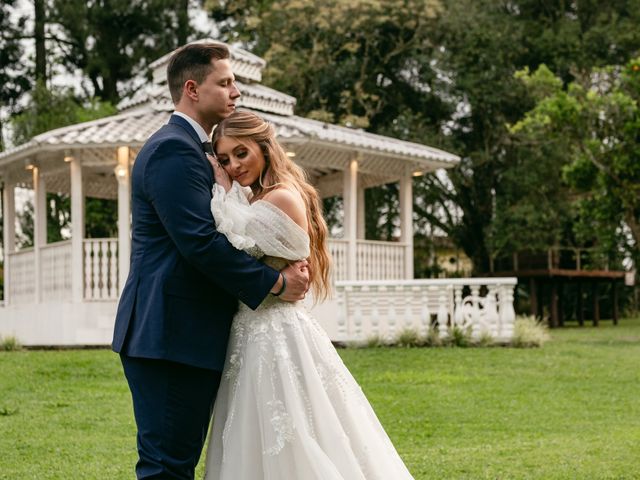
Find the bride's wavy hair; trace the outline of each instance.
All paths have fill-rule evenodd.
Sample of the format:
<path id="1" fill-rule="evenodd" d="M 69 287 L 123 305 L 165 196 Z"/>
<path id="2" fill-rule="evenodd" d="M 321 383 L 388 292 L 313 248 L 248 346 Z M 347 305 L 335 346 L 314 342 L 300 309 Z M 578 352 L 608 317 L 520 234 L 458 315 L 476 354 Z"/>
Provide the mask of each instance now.
<path id="1" fill-rule="evenodd" d="M 218 124 L 213 134 L 212 141 L 214 148 L 218 140 L 223 137 L 229 137 L 243 143 L 249 140 L 255 142 L 260 148 L 265 160 L 265 167 L 258 179 L 258 185 L 253 185 L 254 196 L 259 198 L 263 196 L 269 191 L 279 186 L 290 186 L 300 193 L 306 205 L 306 215 L 309 226 L 310 250 L 310 281 L 315 301 L 326 299 L 331 292 L 329 274 L 331 261 L 327 243 L 328 229 L 322 214 L 322 210 L 317 190 L 308 182 L 304 170 L 290 159 L 276 139 L 274 127 L 257 115 L 247 111 L 236 111 Z"/>

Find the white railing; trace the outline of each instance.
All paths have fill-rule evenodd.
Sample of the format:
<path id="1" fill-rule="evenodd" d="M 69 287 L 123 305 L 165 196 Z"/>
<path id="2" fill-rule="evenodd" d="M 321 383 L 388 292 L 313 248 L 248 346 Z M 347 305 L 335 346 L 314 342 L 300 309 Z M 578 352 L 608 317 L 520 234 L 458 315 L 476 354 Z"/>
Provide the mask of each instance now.
<path id="1" fill-rule="evenodd" d="M 102 239 L 86 239 L 83 241 L 84 247 L 84 298 L 87 300 L 117 300 L 119 291 L 118 288 L 118 239 L 108 238 Z"/>
<path id="2" fill-rule="evenodd" d="M 364 240 L 358 240 L 356 252 L 357 258 L 357 280 L 386 280 L 405 279 L 405 263 L 406 245 L 402 243 Z"/>
<path id="3" fill-rule="evenodd" d="M 328 243 L 332 261 L 332 277 L 334 281 L 345 281 L 349 279 L 348 271 L 349 255 L 356 254 L 356 280 L 384 280 L 405 279 L 405 256 L 407 252 L 407 245 L 403 243 L 365 240 L 357 240 L 355 253 L 349 252 L 349 244 L 347 240 L 339 239 L 330 239 Z"/>
<path id="4" fill-rule="evenodd" d="M 33 303 L 36 301 L 35 294 L 35 254 L 33 248 L 28 248 L 17 252 L 9 253 L 8 257 L 9 267 L 9 274 L 5 281 L 5 287 L 9 289 L 7 297 L 10 303 L 22 304 L 29 303 Z"/>
<path id="5" fill-rule="evenodd" d="M 425 336 L 430 328 L 435 328 L 441 337 L 448 335 L 454 325 L 469 330 L 473 338 L 489 335 L 498 341 L 508 341 L 512 337 L 515 318 L 513 303 L 513 289 L 517 282 L 516 278 L 477 278 L 381 281 L 348 281 L 336 282 L 336 289 L 338 305 L 338 341 L 362 341 L 374 336 L 391 339 L 404 330 L 410 329 Z"/>
<path id="6" fill-rule="evenodd" d="M 330 239 L 328 245 L 332 261 L 332 266 L 331 273 L 333 281 L 337 281 L 346 280 L 348 277 L 348 240 Z"/>
<path id="7" fill-rule="evenodd" d="M 46 245 L 41 248 L 40 252 L 41 272 L 41 301 L 45 302 L 50 301 L 66 301 L 71 299 L 71 259 L 72 253 L 70 240 L 67 240 Z"/>

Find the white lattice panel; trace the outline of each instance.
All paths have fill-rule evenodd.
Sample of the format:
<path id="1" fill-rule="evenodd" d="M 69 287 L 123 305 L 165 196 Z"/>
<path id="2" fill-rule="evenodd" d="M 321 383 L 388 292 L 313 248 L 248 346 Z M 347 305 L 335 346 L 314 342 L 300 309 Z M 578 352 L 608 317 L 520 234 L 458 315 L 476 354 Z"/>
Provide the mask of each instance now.
<path id="1" fill-rule="evenodd" d="M 18 252 L 9 254 L 9 278 L 6 279 L 5 284 L 9 290 L 9 301 L 13 304 L 35 303 L 35 255 L 33 249 L 31 248 Z"/>
<path id="2" fill-rule="evenodd" d="M 71 280 L 72 276 L 71 269 L 71 241 L 69 240 L 43 246 L 41 250 L 41 298 L 42 302 L 55 301 L 66 301 L 71 299 Z"/>

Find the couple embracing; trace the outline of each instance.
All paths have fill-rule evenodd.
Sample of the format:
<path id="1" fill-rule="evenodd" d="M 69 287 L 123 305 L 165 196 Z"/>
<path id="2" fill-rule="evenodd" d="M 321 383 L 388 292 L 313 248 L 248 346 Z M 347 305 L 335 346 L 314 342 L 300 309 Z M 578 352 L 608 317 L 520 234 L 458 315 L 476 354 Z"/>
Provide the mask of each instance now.
<path id="1" fill-rule="evenodd" d="M 137 157 L 132 174 L 132 243 L 130 272 L 118 308 L 112 349 L 119 353 L 132 396 L 137 430 L 138 461 L 135 469 L 138 479 L 192 479 L 211 423 L 206 461 L 206 480 L 397 480 L 412 479 L 361 391 L 317 322 L 309 315 L 301 301 L 310 287 L 316 298 L 324 298 L 329 290 L 327 232 L 317 193 L 276 140 L 273 127 L 255 114 L 234 109 L 239 95 L 226 46 L 215 43 L 188 44 L 173 54 L 166 73 L 175 110 L 168 123 L 149 138 Z"/>

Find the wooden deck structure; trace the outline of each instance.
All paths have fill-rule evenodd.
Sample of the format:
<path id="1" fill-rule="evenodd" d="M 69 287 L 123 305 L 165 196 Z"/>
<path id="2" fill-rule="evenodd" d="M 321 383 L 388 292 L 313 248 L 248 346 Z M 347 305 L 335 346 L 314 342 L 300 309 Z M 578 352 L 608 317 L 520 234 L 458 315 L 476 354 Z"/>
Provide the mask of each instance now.
<path id="1" fill-rule="evenodd" d="M 589 256 L 589 249 L 567 249 L 555 248 L 543 253 L 513 254 L 511 268 L 491 272 L 488 276 L 506 276 L 518 278 L 518 283 L 526 285 L 529 291 L 529 306 L 530 314 L 540 319 L 544 318 L 545 308 L 548 312 L 549 327 L 553 328 L 563 326 L 566 320 L 565 312 L 570 311 L 575 314 L 575 318 L 581 327 L 585 322 L 585 312 L 591 303 L 591 319 L 594 326 L 598 325 L 603 316 L 601 307 L 602 293 L 605 286 L 610 285 L 611 307 L 609 314 L 614 324 L 618 324 L 619 314 L 619 285 L 624 284 L 626 272 L 621 270 L 609 270 L 606 265 L 600 269 L 594 268 L 600 266 L 595 261 L 585 264 L 584 258 Z M 576 303 L 571 307 L 566 304 L 568 298 Z M 573 290 L 575 295 L 567 296 L 568 290 Z M 589 269 L 584 269 L 586 265 Z"/>

